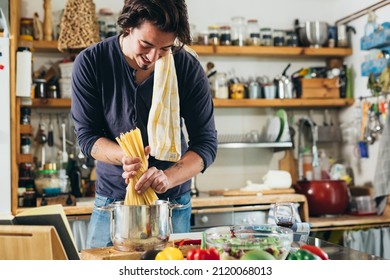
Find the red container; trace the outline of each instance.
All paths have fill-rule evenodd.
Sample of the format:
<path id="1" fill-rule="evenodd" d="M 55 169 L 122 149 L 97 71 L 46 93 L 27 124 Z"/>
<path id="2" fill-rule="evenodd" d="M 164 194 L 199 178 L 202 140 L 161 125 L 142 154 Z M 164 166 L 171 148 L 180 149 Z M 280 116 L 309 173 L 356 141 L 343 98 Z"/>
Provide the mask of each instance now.
<path id="1" fill-rule="evenodd" d="M 349 191 L 345 181 L 341 180 L 313 180 L 311 181 L 297 181 L 297 183 L 293 186 L 297 193 L 304 194 L 307 198 L 309 209 L 309 216 L 333 215 L 342 214 L 346 213 L 348 207 L 349 201 Z"/>

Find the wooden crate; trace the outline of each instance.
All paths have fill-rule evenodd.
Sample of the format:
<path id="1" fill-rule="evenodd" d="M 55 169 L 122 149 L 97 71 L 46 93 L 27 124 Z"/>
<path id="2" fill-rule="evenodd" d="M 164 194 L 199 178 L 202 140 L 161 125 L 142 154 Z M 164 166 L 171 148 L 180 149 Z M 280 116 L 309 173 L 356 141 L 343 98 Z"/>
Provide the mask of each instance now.
<path id="1" fill-rule="evenodd" d="M 340 98 L 339 85 L 339 78 L 326 79 L 328 78 L 312 78 L 310 79 L 302 79 L 301 82 L 302 91 L 301 98 L 307 99 L 314 98 Z"/>

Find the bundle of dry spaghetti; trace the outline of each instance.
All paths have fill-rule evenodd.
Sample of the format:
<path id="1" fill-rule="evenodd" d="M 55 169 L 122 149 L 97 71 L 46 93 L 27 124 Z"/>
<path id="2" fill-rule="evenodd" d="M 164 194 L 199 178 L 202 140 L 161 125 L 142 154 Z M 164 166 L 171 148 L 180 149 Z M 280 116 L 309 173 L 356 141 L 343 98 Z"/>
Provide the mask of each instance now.
<path id="1" fill-rule="evenodd" d="M 156 194 L 152 188 L 148 188 L 141 196 L 134 189 L 135 185 L 144 172 L 146 172 L 148 166 L 148 162 L 144 151 L 144 147 L 140 131 L 138 128 L 125 133 L 121 133 L 120 137 L 115 137 L 120 146 L 127 156 L 133 157 L 137 157 L 141 158 L 142 165 L 135 177 L 131 178 L 128 185 L 125 199 L 124 204 L 127 205 L 150 205 L 155 203 L 158 198 Z"/>

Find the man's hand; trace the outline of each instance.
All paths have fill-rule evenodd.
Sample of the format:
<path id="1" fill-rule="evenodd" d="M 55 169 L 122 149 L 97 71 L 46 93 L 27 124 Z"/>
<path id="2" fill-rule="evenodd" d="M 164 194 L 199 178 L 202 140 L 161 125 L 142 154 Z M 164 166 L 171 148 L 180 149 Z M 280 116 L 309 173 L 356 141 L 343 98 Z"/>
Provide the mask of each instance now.
<path id="1" fill-rule="evenodd" d="M 154 167 L 151 167 L 144 173 L 138 181 L 135 186 L 135 190 L 140 194 L 145 192 L 148 187 L 150 187 L 157 193 L 164 193 L 170 188 L 171 188 L 168 178 L 164 172 L 164 171 L 158 169 Z"/>

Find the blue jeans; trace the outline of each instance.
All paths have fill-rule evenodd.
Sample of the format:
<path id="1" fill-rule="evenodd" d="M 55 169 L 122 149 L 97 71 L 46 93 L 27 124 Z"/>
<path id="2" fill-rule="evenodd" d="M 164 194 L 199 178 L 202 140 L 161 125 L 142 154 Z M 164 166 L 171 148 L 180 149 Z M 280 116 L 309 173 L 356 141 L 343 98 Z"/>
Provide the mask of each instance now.
<path id="1" fill-rule="evenodd" d="M 98 207 L 107 206 L 116 200 L 96 194 L 95 201 L 88 229 L 86 249 L 91 248 L 98 248 L 112 246 L 113 244 L 111 240 L 110 225 L 111 214 L 109 210 L 102 210 Z M 180 197 L 171 201 L 171 203 L 177 204 L 181 204 L 182 208 L 174 208 L 172 211 L 172 223 L 173 233 L 179 233 L 190 232 L 191 205 L 191 200 L 190 191 Z"/>

